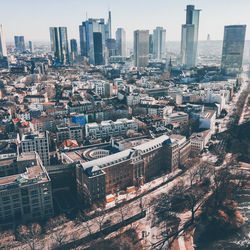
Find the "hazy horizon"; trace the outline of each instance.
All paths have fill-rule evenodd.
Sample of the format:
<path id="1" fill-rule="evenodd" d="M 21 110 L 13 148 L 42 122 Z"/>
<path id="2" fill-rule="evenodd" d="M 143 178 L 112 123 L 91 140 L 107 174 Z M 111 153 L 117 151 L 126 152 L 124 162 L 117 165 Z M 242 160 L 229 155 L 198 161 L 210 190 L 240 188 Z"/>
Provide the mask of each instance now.
<path id="1" fill-rule="evenodd" d="M 0 23 L 3 24 L 4 34 L 7 42 L 13 42 L 14 35 L 24 35 L 26 43 L 28 40 L 37 41 L 49 41 L 49 27 L 54 26 L 66 26 L 68 30 L 68 39 L 75 38 L 79 40 L 78 26 L 86 19 L 86 11 L 89 18 L 107 18 L 109 7 L 112 12 L 112 33 L 114 38 L 116 27 L 122 27 L 126 30 L 128 42 L 133 40 L 133 31 L 137 29 L 149 29 L 151 33 L 156 26 L 161 26 L 167 29 L 167 41 L 180 41 L 181 37 L 181 25 L 185 23 L 185 9 L 187 4 L 194 4 L 197 9 L 202 9 L 200 16 L 199 41 L 206 40 L 208 34 L 210 34 L 212 40 L 223 40 L 224 26 L 235 24 L 245 24 L 250 27 L 249 11 L 250 7 L 250 1 L 246 0 L 222 0 L 218 1 L 212 0 L 209 1 L 205 0 L 180 0 L 176 1 L 166 0 L 159 0 L 151 1 L 147 0 L 141 1 L 135 1 L 129 0 L 125 1 L 113 0 L 106 1 L 102 0 L 87 1 L 75 0 L 68 1 L 64 0 L 59 1 L 53 0 L 36 1 L 26 0 L 14 0 L 10 1 L 6 1 L 1 4 L 1 16 Z M 246 38 L 250 40 L 250 35 L 247 31 Z"/>

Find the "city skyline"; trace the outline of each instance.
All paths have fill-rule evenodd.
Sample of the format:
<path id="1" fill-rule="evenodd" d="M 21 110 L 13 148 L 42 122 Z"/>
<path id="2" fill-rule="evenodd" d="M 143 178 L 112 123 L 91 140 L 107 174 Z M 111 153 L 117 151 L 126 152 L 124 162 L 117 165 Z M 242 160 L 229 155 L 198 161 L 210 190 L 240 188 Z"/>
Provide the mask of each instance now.
<path id="1" fill-rule="evenodd" d="M 86 11 L 88 18 L 108 18 L 108 9 L 112 10 L 112 35 L 114 38 L 115 30 L 119 27 L 125 28 L 128 42 L 133 42 L 133 30 L 142 29 L 149 29 L 151 34 L 155 26 L 161 26 L 166 29 L 167 41 L 181 41 L 181 26 L 185 21 L 185 8 L 187 4 L 195 5 L 197 9 L 202 9 L 202 16 L 200 20 L 200 25 L 199 40 L 206 40 L 207 34 L 211 34 L 211 40 L 223 40 L 224 25 L 241 24 L 250 25 L 250 21 L 248 17 L 248 10 L 250 6 L 250 2 L 243 0 L 236 1 L 232 0 L 227 1 L 223 0 L 219 2 L 213 0 L 208 2 L 203 0 L 192 0 L 188 1 L 184 0 L 174 3 L 171 1 L 166 1 L 158 0 L 153 2 L 144 0 L 143 4 L 129 0 L 124 3 L 117 1 L 102 1 L 98 0 L 91 2 L 83 2 L 78 0 L 70 1 L 60 1 L 60 5 L 54 1 L 48 1 L 46 0 L 41 3 L 35 2 L 28 0 L 22 2 L 14 0 L 8 3 L 6 2 L 1 5 L 2 12 L 1 17 L 1 22 L 4 28 L 4 34 L 7 42 L 13 42 L 14 36 L 19 35 L 24 36 L 26 41 L 30 40 L 37 41 L 45 41 L 49 42 L 49 35 L 48 28 L 52 26 L 66 26 L 68 30 L 68 39 L 74 38 L 79 40 L 78 25 L 86 19 Z M 221 15 L 221 10 L 227 6 L 227 12 Z M 9 14 L 10 8 L 15 18 L 11 19 Z M 245 39 L 250 39 L 248 32 Z M 241 7 L 244 3 L 244 8 Z M 17 18 L 20 21 L 16 22 Z M 154 17 L 149 19 L 150 16 Z"/>

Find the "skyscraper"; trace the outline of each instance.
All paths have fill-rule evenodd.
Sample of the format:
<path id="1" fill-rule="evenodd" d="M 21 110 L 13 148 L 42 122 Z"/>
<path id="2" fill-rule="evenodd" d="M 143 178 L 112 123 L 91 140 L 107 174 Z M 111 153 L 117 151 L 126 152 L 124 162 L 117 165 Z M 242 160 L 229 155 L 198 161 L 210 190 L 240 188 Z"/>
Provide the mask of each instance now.
<path id="1" fill-rule="evenodd" d="M 181 49 L 181 62 L 184 67 L 189 68 L 194 67 L 196 64 L 197 51 L 198 39 L 199 22 L 199 18 L 200 10 L 196 10 L 194 5 L 188 5 L 186 11 L 186 24 L 182 25 Z"/>
<path id="2" fill-rule="evenodd" d="M 153 34 L 149 34 L 149 54 L 153 54 Z"/>
<path id="3" fill-rule="evenodd" d="M 32 54 L 33 52 L 33 45 L 32 41 L 28 41 L 29 46 L 29 50 Z"/>
<path id="4" fill-rule="evenodd" d="M 69 50 L 68 46 L 67 29 L 66 27 L 50 27 L 50 34 L 51 50 L 55 63 L 66 64 L 68 64 L 69 60 Z"/>
<path id="5" fill-rule="evenodd" d="M 20 53 L 24 52 L 25 51 L 25 47 L 24 36 L 14 36 L 15 46 L 16 51 Z"/>
<path id="6" fill-rule="evenodd" d="M 109 11 L 108 14 L 108 21 L 105 25 L 105 40 L 110 39 L 112 38 L 112 34 L 111 21 L 111 11 Z"/>
<path id="7" fill-rule="evenodd" d="M 165 56 L 166 44 L 166 30 L 161 27 L 156 27 L 153 32 L 153 57 L 156 59 L 161 59 Z"/>
<path id="8" fill-rule="evenodd" d="M 230 75 L 234 76 L 241 72 L 242 66 L 244 48 L 245 38 L 246 29 L 246 25 L 232 25 L 230 26 L 225 26 L 224 31 L 223 49 L 222 52 L 222 60 L 221 65 L 222 73 L 226 75 Z"/>
<path id="9" fill-rule="evenodd" d="M 126 33 L 124 29 L 122 28 L 118 28 L 116 32 L 116 41 L 117 51 L 117 55 L 121 56 L 126 57 Z"/>
<path id="10" fill-rule="evenodd" d="M 7 51 L 5 41 L 3 33 L 3 27 L 1 23 L 0 25 L 0 68 L 8 68 L 8 66 Z"/>
<path id="11" fill-rule="evenodd" d="M 81 55 L 89 58 L 89 63 L 91 64 L 98 65 L 105 64 L 105 26 L 104 19 L 93 19 L 91 18 L 84 22 L 79 26 L 80 40 L 80 45 Z"/>
<path id="12" fill-rule="evenodd" d="M 149 31 L 147 30 L 137 30 L 135 31 L 134 32 L 134 62 L 136 67 L 146 67 L 148 66 L 149 56 Z"/>
<path id="13" fill-rule="evenodd" d="M 73 53 L 77 54 L 77 43 L 76 39 L 71 39 L 70 42 L 71 53 Z"/>
<path id="14" fill-rule="evenodd" d="M 0 25 L 0 58 L 7 57 L 7 51 L 4 37 L 3 32 L 3 27 L 1 23 Z"/>

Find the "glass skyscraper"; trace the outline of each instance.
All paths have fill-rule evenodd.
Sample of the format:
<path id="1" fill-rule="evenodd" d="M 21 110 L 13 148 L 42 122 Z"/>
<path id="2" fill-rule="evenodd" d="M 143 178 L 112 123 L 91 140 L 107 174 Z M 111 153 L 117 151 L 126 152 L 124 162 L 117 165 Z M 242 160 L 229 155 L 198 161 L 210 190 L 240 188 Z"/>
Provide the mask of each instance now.
<path id="1" fill-rule="evenodd" d="M 196 64 L 197 52 L 198 40 L 199 22 L 199 18 L 200 10 L 196 10 L 194 5 L 188 5 L 186 11 L 186 24 L 182 25 L 181 49 L 181 63 L 184 67 L 189 68 L 194 67 Z"/>
<path id="2" fill-rule="evenodd" d="M 230 75 L 234 76 L 241 72 L 242 68 L 243 54 L 244 50 L 245 38 L 246 29 L 246 25 L 232 25 L 228 26 L 225 26 L 224 31 L 223 49 L 222 52 L 222 60 L 221 65 L 222 73 L 226 75 Z"/>
<path id="3" fill-rule="evenodd" d="M 91 64 L 98 65 L 105 64 L 105 26 L 104 19 L 93 19 L 91 18 L 84 22 L 79 26 L 80 40 L 80 45 L 81 55 L 89 58 L 89 63 Z"/>
<path id="4" fill-rule="evenodd" d="M 3 33 L 3 27 L 1 23 L 0 25 L 0 68 L 8 68 L 8 66 L 7 51 L 5 41 Z"/>
<path id="5" fill-rule="evenodd" d="M 67 28 L 65 27 L 50 27 L 50 34 L 51 50 L 53 57 L 55 63 L 64 64 L 68 64 L 69 62 L 69 49 L 68 45 Z"/>
<path id="6" fill-rule="evenodd" d="M 121 56 L 126 57 L 126 33 L 124 29 L 122 28 L 118 28 L 116 32 L 116 41 L 117 51 L 117 55 Z"/>
<path id="7" fill-rule="evenodd" d="M 25 51 L 25 47 L 24 36 L 14 36 L 15 48 L 17 52 L 21 53 Z"/>
<path id="8" fill-rule="evenodd" d="M 166 30 L 161 27 L 155 27 L 157 28 L 153 30 L 153 57 L 156 59 L 161 59 L 165 56 L 166 44 Z"/>
<path id="9" fill-rule="evenodd" d="M 135 31 L 134 32 L 134 61 L 135 67 L 146 67 L 148 66 L 149 58 L 149 31 L 147 30 L 137 30 Z"/>

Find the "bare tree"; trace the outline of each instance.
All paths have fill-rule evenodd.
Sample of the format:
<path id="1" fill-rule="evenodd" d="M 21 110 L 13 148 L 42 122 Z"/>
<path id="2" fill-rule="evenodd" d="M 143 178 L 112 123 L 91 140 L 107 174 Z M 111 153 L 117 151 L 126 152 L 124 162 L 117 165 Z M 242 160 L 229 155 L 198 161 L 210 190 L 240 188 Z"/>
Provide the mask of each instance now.
<path id="1" fill-rule="evenodd" d="M 53 247 L 60 247 L 58 248 L 62 247 L 66 240 L 67 235 L 65 233 L 63 229 L 64 228 L 62 228 L 58 229 L 55 233 L 53 233 L 52 237 L 55 243 L 55 246 Z"/>

